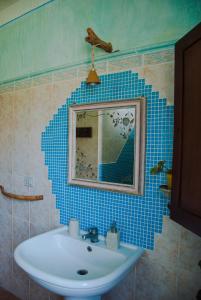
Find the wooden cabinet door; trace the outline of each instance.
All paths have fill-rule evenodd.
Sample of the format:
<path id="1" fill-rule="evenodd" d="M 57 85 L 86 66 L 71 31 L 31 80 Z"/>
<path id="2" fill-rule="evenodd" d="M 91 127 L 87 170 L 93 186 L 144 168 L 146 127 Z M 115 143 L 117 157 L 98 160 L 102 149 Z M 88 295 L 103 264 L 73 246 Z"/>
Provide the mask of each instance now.
<path id="1" fill-rule="evenodd" d="M 201 23 L 176 43 L 175 54 L 175 118 L 174 141 L 173 172 L 173 186 L 171 206 L 171 218 L 185 227 L 197 234 L 201 236 Z"/>

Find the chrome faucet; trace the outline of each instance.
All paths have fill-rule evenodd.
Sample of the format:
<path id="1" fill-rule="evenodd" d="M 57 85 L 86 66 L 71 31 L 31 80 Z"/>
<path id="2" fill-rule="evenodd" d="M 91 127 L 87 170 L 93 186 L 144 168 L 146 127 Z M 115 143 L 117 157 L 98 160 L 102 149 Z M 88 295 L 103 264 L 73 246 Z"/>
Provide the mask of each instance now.
<path id="1" fill-rule="evenodd" d="M 96 227 L 92 227 L 88 229 L 88 233 L 83 235 L 82 234 L 82 239 L 86 240 L 87 239 L 91 239 L 89 240 L 93 243 L 97 243 L 99 241 L 98 236 L 98 228 Z"/>

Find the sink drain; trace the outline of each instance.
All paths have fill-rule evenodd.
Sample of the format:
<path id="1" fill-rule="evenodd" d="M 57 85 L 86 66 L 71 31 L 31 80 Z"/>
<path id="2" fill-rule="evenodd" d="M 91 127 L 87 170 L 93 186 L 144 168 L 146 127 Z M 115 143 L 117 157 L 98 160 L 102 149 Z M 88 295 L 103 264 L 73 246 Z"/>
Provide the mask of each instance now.
<path id="1" fill-rule="evenodd" d="M 80 269 L 82 270 L 78 270 L 77 273 L 77 274 L 81 275 L 85 275 L 88 274 L 88 271 L 84 269 Z"/>

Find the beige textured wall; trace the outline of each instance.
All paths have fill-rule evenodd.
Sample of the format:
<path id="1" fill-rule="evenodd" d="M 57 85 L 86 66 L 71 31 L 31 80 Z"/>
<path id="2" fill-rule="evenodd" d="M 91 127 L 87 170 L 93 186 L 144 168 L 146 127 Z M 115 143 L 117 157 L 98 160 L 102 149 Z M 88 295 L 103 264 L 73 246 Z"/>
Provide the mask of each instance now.
<path id="1" fill-rule="evenodd" d="M 168 217 L 164 217 L 163 233 L 157 236 L 156 238 L 154 251 L 146 251 L 144 255 L 140 260 L 136 266 L 123 282 L 117 287 L 112 290 L 109 294 L 105 296 L 103 300 L 195 300 L 197 292 L 201 287 L 201 271 L 198 265 L 201 255 L 201 238 L 172 221 Z"/>
<path id="2" fill-rule="evenodd" d="M 14 82 L 6 86 L 0 86 L 0 183 L 11 192 L 23 194 L 44 194 L 44 200 L 32 203 L 8 200 L 0 194 L 0 285 L 6 288 L 24 300 L 47 300 L 58 299 L 56 296 L 41 288 L 32 281 L 28 277 L 22 270 L 18 268 L 13 259 L 13 250 L 21 241 L 40 233 L 59 226 L 59 213 L 55 208 L 55 199 L 51 192 L 51 183 L 48 179 L 47 169 L 44 165 L 44 158 L 40 148 L 41 133 L 65 100 L 86 76 L 88 67 L 82 65 L 79 69 L 75 69 L 52 73 L 42 77 L 33 78 L 18 82 Z M 123 282 L 104 298 L 108 300 L 167 300 L 171 299 L 178 300 L 187 300 L 195 298 L 195 294 L 200 286 L 201 272 L 197 265 L 200 258 L 201 239 L 173 222 L 165 218 L 163 234 L 156 237 L 156 249 L 152 251 L 147 251 L 136 267 Z M 164 51 L 145 55 L 132 56 L 98 64 L 97 63 L 98 74 L 131 69 L 139 72 L 145 78 L 147 83 L 153 84 L 155 91 L 159 90 L 161 98 L 167 96 L 169 104 L 173 102 L 173 51 Z M 24 187 L 24 176 L 31 176 L 33 180 L 33 187 Z"/>

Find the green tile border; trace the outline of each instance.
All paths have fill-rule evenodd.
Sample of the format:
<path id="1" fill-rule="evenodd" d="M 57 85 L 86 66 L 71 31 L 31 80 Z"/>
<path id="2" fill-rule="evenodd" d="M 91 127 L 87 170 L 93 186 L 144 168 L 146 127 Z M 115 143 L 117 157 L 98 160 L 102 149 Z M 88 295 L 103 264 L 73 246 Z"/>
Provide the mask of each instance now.
<path id="1" fill-rule="evenodd" d="M 117 59 L 117 58 L 122 60 L 127 59 L 131 59 L 131 57 L 147 54 L 151 55 L 151 53 L 156 53 L 163 50 L 163 51 L 173 49 L 176 41 L 168 41 L 170 42 L 159 44 L 151 45 L 146 47 L 133 49 L 125 51 L 122 51 L 116 52 L 109 54 L 105 54 L 96 58 L 96 63 L 104 62 L 105 61 L 112 62 L 112 61 Z M 23 76 L 12 78 L 8 80 L 0 82 L 0 88 L 1 90 L 1 86 L 7 84 L 11 83 L 15 81 L 26 80 L 24 79 L 45 75 L 46 77 L 49 73 L 73 69 L 90 63 L 89 59 L 84 61 L 80 61 L 71 65 L 67 65 L 59 66 L 55 68 L 51 68 L 37 72 L 30 73 L 28 74 L 24 74 Z"/>

